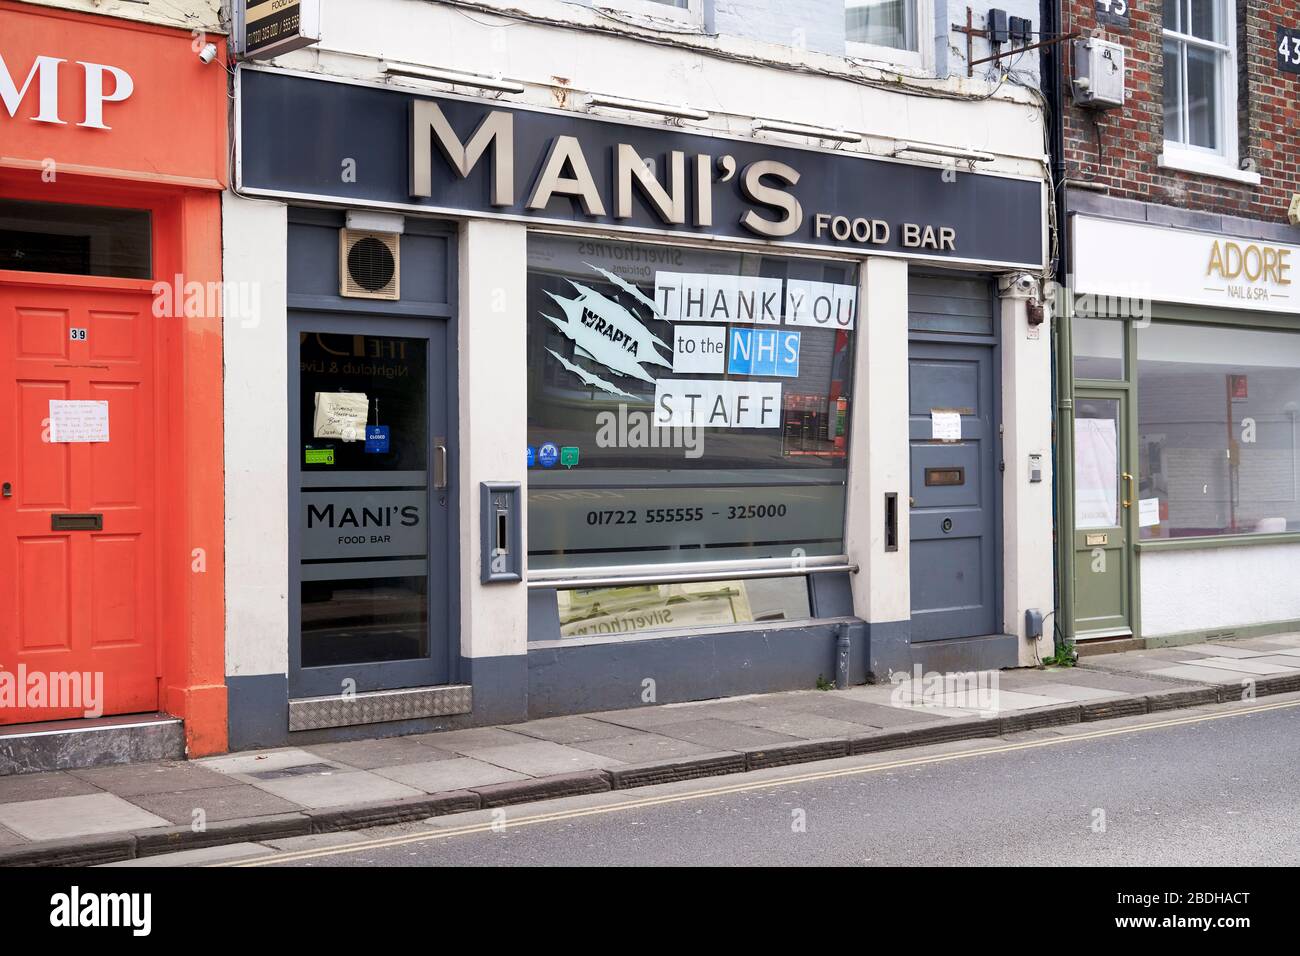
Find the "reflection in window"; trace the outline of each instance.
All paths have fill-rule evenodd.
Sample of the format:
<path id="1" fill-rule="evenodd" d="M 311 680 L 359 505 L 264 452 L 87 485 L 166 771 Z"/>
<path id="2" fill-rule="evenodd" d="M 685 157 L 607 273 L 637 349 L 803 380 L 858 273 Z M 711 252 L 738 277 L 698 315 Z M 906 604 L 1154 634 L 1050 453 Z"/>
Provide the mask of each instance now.
<path id="1" fill-rule="evenodd" d="M 302 667 L 312 667 L 416 659 L 428 656 L 428 609 L 427 576 L 302 582 Z"/>
<path id="2" fill-rule="evenodd" d="M 1124 347 L 1125 323 L 1115 320 L 1086 318 L 1076 315 L 1071 319 L 1072 345 L 1074 360 L 1074 374 L 1077 379 L 1123 380 L 1125 376 L 1124 365 Z"/>
<path id="3" fill-rule="evenodd" d="M 720 626 L 743 623 L 803 620 L 811 617 L 807 578 L 796 577 L 562 590 L 557 593 L 562 637 L 588 637 L 609 634 L 635 633 L 666 628 Z"/>
<path id="4" fill-rule="evenodd" d="M 849 44 L 859 44 L 918 52 L 917 5 L 920 0 L 845 0 L 846 10 L 846 39 Z"/>
<path id="5" fill-rule="evenodd" d="M 1158 323 L 1138 331 L 1139 499 L 1159 499 L 1159 523 L 1142 528 L 1142 538 L 1248 534 L 1300 530 L 1300 425 L 1300 333 Z"/>
<path id="6" fill-rule="evenodd" d="M 152 278 L 151 239 L 151 212 L 140 210 L 0 199 L 0 270 L 143 279 Z"/>

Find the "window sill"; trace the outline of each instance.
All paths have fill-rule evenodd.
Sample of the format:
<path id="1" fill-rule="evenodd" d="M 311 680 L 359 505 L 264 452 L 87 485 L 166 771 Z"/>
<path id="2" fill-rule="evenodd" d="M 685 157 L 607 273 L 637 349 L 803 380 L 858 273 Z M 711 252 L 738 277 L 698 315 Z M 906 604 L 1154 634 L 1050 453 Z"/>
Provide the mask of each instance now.
<path id="1" fill-rule="evenodd" d="M 1194 550 L 1204 550 L 1267 545 L 1300 545 L 1300 532 L 1283 532 L 1279 533 L 1247 533 L 1232 535 L 1208 536 L 1162 539 L 1148 539 L 1136 541 L 1136 547 L 1139 552 L 1148 551 L 1156 552 Z"/>
<path id="2" fill-rule="evenodd" d="M 1197 156 L 1179 151 L 1168 150 L 1159 155 L 1157 162 L 1160 167 L 1217 178 L 1249 185 L 1260 185 L 1261 177 L 1258 173 L 1238 169 L 1222 160 Z"/>

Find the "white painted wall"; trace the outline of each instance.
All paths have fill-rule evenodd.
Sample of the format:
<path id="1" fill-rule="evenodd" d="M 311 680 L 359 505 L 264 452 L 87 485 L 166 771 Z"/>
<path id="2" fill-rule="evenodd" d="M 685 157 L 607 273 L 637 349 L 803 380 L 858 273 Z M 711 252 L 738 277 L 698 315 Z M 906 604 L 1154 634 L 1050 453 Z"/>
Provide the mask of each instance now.
<path id="1" fill-rule="evenodd" d="M 973 147 L 995 154 L 997 161 L 979 165 L 982 171 L 1041 176 L 1045 158 L 1041 114 L 1032 93 L 1007 82 L 984 101 L 908 95 L 895 75 L 851 63 L 841 57 L 734 36 L 670 35 L 623 26 L 611 33 L 612 22 L 587 9 L 555 0 L 530 0 L 529 4 L 492 0 L 490 4 L 579 25 L 584 29 L 475 14 L 445 4 L 400 0 L 323 0 L 321 45 L 276 58 L 276 65 L 368 80 L 382 79 L 381 59 L 477 73 L 497 73 L 525 84 L 525 93 L 505 97 L 506 102 L 585 111 L 584 94 L 591 92 L 703 108 L 713 115 L 704 123 L 687 122 L 688 128 L 749 136 L 754 117 L 840 128 L 864 134 L 864 142 L 842 147 L 842 151 L 890 155 L 899 139 Z M 994 85 L 980 79 L 966 80 L 963 69 L 956 78 L 907 80 L 921 90 L 946 94 L 988 95 Z M 424 92 L 447 91 L 447 84 L 395 79 L 392 83 Z M 775 142 L 807 146 L 816 140 L 765 133 Z M 639 33 L 655 37 L 655 44 L 625 34 Z"/>
<path id="2" fill-rule="evenodd" d="M 236 302 L 253 304 L 246 316 L 229 307 L 223 310 L 224 359 L 226 532 L 226 674 L 234 676 L 288 673 L 288 536 L 287 443 L 284 424 L 288 417 L 287 316 L 287 207 L 283 204 L 242 198 L 228 192 L 223 195 L 223 263 L 225 286 Z"/>
<path id="3" fill-rule="evenodd" d="M 905 260 L 872 256 L 862 265 L 853 408 L 850 418 L 850 464 L 847 494 L 846 545 L 848 557 L 861 568 L 852 579 L 855 614 L 871 622 L 896 622 L 910 618 L 909 432 L 908 401 L 908 266 Z M 898 493 L 898 551 L 885 552 L 885 493 Z"/>
<path id="4" fill-rule="evenodd" d="M 1050 316 L 1045 316 L 1035 338 L 1028 323 L 1028 295 L 1011 292 L 1003 294 L 1000 307 L 1001 335 L 1003 454 L 1006 467 L 1003 478 L 1003 633 L 1020 635 L 1019 662 L 1029 666 L 1052 654 L 1055 617 L 1047 617 L 1054 605 L 1053 556 L 1053 528 Z M 1025 611 L 1033 607 L 1044 615 L 1043 636 L 1035 642 L 1026 641 Z M 1030 454 L 1041 455 L 1042 482 L 1030 482 Z"/>
<path id="5" fill-rule="evenodd" d="M 1148 638 L 1185 632 L 1229 628 L 1300 619 L 1300 589 L 1297 585 L 1297 571 L 1300 567 L 1300 543 L 1169 551 L 1143 550 L 1140 555 L 1142 634 Z"/>
<path id="6" fill-rule="evenodd" d="M 525 654 L 527 638 L 527 591 L 524 583 L 481 584 L 480 481 L 518 481 L 521 487 L 523 540 L 517 546 L 527 554 L 526 471 L 527 424 L 526 281 L 526 228 L 524 224 L 477 220 L 461 225 L 459 257 L 459 470 L 461 538 L 461 650 L 467 658 Z"/>

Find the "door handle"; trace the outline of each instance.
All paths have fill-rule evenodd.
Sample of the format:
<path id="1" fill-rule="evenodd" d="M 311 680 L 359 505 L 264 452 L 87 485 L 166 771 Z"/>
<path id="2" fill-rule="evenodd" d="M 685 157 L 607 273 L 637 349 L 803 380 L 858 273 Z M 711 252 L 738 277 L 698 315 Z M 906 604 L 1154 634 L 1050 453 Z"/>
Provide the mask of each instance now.
<path id="1" fill-rule="evenodd" d="M 442 444 L 435 444 L 434 449 L 434 490 L 444 490 L 447 486 L 447 447 Z"/>
<path id="2" fill-rule="evenodd" d="M 1122 504 L 1125 509 L 1131 507 L 1133 495 L 1133 486 L 1134 476 L 1124 471 L 1122 478 L 1126 484 L 1126 496 L 1122 499 Z"/>

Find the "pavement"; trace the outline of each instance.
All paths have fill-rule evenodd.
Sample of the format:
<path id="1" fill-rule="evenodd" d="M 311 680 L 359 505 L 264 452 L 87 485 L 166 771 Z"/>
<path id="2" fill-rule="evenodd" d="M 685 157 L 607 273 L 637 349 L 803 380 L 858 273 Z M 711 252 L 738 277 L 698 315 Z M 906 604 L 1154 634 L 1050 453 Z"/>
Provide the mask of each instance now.
<path id="1" fill-rule="evenodd" d="M 545 719 L 507 726 L 239 753 L 191 761 L 146 763 L 0 777 L 0 865 L 85 865 L 132 860 L 183 850 L 261 842 L 413 822 L 535 801 L 575 797 L 928 745 L 967 741 L 1300 691 L 1300 634 L 1086 657 L 1081 666 L 1019 669 L 937 679 L 928 675 L 891 685 L 867 685 L 840 691 L 799 691 Z"/>

